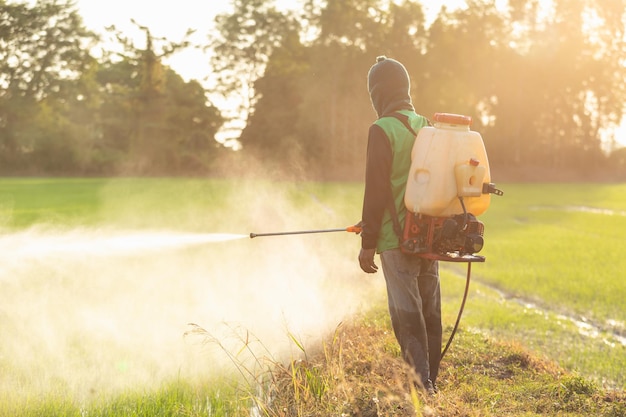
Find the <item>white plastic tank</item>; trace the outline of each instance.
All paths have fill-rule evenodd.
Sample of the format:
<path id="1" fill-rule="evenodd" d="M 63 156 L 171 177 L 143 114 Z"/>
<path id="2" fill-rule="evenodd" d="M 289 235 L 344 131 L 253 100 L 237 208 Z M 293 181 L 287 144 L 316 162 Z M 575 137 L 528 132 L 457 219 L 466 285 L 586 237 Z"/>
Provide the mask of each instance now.
<path id="1" fill-rule="evenodd" d="M 486 152 L 481 135 L 477 132 L 470 130 L 471 117 L 446 113 L 436 113 L 433 118 L 433 125 L 420 129 L 412 150 L 412 160 L 405 197 L 405 203 L 408 211 L 438 217 L 446 217 L 464 213 L 459 197 L 462 197 L 467 212 L 477 216 L 486 211 L 490 203 L 490 193 L 483 193 L 483 183 L 490 183 L 490 171 Z"/>

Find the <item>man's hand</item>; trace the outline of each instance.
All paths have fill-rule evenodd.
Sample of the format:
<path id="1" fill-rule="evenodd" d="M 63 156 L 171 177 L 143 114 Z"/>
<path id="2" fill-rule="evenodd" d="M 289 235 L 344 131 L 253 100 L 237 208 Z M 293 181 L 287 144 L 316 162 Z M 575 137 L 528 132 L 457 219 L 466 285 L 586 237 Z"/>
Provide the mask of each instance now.
<path id="1" fill-rule="evenodd" d="M 362 270 L 367 273 L 374 273 L 378 271 L 378 266 L 374 262 L 374 257 L 377 249 L 365 249 L 361 248 L 359 255 L 359 263 Z"/>

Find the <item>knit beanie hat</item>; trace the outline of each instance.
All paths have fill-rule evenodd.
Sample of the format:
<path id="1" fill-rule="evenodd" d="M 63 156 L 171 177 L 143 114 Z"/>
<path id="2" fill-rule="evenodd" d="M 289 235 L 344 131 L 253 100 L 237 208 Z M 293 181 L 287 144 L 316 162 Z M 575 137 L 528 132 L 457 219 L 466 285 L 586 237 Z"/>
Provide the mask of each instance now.
<path id="1" fill-rule="evenodd" d="M 368 89 L 373 106 L 377 113 L 379 118 L 399 110 L 414 110 L 411 101 L 409 93 L 410 89 L 410 82 L 408 73 L 405 67 L 400 62 L 383 56 L 379 56 L 376 63 L 370 69 L 368 75 Z"/>

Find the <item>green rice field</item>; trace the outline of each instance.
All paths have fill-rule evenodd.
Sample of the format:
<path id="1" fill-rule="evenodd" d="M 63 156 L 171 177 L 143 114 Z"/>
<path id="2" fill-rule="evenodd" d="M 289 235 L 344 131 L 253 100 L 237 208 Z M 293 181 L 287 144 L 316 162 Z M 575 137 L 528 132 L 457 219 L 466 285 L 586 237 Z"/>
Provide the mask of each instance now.
<path id="1" fill-rule="evenodd" d="M 160 178 L 80 179 L 0 179 L 0 396 L 0 416 L 22 415 L 234 415 L 251 400 L 233 387 L 228 375 L 247 380 L 246 370 L 255 370 L 266 357 L 273 361 L 296 357 L 350 316 L 385 303 L 382 273 L 372 276 L 361 273 L 356 259 L 360 242 L 352 233 L 334 233 L 249 239 L 249 233 L 349 227 L 360 219 L 362 183 L 308 183 Z M 485 223 L 485 263 L 473 264 L 469 297 L 451 353 L 469 331 L 520 344 L 538 355 L 609 388 L 626 389 L 626 248 L 621 239 L 626 229 L 626 184 L 497 184 L 506 194 L 493 198 L 489 210 L 479 219 Z M 445 331 L 449 332 L 456 317 L 465 284 L 465 264 L 443 264 L 442 273 Z M 192 336 L 190 322 L 207 331 L 202 339 Z"/>

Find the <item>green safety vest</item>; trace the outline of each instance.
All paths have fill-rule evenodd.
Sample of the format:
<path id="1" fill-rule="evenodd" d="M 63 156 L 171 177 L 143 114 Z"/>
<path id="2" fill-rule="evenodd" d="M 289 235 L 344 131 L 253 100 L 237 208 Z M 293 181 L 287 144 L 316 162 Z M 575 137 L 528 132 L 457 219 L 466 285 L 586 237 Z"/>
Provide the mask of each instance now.
<path id="1" fill-rule="evenodd" d="M 399 119 L 393 116 L 384 116 L 374 123 L 381 127 L 390 141 L 392 156 L 391 177 L 390 175 L 391 189 L 399 224 L 404 225 L 406 211 L 404 200 L 405 191 L 411 164 L 411 153 L 415 139 L 415 137 Z M 399 247 L 399 237 L 394 229 L 394 221 L 388 208 L 383 215 L 381 228 L 377 244 L 377 253 Z M 415 132 L 428 124 L 428 119 L 409 110 L 402 110 L 398 112 L 408 117 L 408 122 Z"/>

